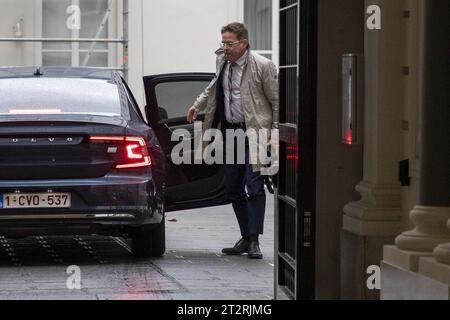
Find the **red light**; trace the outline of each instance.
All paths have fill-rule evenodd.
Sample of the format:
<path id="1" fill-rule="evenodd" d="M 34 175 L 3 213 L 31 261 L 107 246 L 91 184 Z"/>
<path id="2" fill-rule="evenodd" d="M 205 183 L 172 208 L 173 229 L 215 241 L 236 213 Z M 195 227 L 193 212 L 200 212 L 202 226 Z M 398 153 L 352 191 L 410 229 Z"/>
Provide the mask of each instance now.
<path id="1" fill-rule="evenodd" d="M 141 137 L 133 137 L 111 136 L 90 136 L 90 141 L 95 143 L 110 142 L 117 142 L 123 144 L 126 151 L 126 163 L 121 163 L 116 165 L 115 169 L 120 169 L 137 168 L 151 166 L 151 160 L 150 156 L 148 152 L 147 145 L 145 139 Z"/>
<path id="2" fill-rule="evenodd" d="M 143 160 L 140 162 L 127 164 L 117 165 L 116 166 L 117 170 L 118 169 L 137 168 L 151 166 L 151 161 L 149 156 L 144 156 Z"/>
<path id="3" fill-rule="evenodd" d="M 353 143 L 352 133 L 349 130 L 348 132 L 347 130 L 346 135 L 345 143 L 349 145 L 352 145 Z"/>
<path id="4" fill-rule="evenodd" d="M 130 159 L 142 159 L 143 157 L 143 155 L 139 153 L 136 153 L 135 154 L 135 149 L 139 148 L 140 146 L 136 144 L 132 145 L 127 145 L 126 147 L 127 153 L 127 157 Z M 139 150 L 137 151 L 139 152 Z"/>
<path id="5" fill-rule="evenodd" d="M 298 150 L 298 145 L 288 145 L 286 148 L 286 159 L 291 162 L 293 162 L 295 170 L 297 170 L 298 166 L 299 157 Z"/>
<path id="6" fill-rule="evenodd" d="M 125 137 L 111 136 L 91 136 L 90 138 L 91 142 L 100 142 L 117 141 L 125 141 Z"/>

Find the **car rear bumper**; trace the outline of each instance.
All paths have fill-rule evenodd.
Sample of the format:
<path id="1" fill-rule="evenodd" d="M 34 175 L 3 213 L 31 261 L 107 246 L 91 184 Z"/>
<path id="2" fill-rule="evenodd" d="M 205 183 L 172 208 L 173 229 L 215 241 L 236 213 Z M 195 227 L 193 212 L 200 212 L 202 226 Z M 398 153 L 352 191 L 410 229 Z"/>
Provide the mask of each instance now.
<path id="1" fill-rule="evenodd" d="M 92 234 L 119 235 L 128 233 L 134 228 L 144 225 L 160 223 L 163 218 L 163 202 L 162 191 L 154 183 L 150 174 L 141 177 L 121 175 L 109 175 L 101 178 L 72 180 L 18 181 L 0 181 L 0 194 L 15 193 L 71 193 L 71 208 L 42 208 L 0 209 L 0 235 L 9 236 L 42 235 Z"/>
<path id="2" fill-rule="evenodd" d="M 102 214 L 92 215 L 78 214 L 56 215 L 43 216 L 23 215 L 19 217 L 15 216 L 7 216 L 0 218 L 0 235 L 8 237 L 38 236 L 55 235 L 88 235 L 129 236 L 137 228 L 144 225 L 149 225 L 158 224 L 163 220 L 163 215 L 159 213 L 145 219 L 140 220 L 131 214 L 123 214 L 119 216 L 111 214 Z"/>

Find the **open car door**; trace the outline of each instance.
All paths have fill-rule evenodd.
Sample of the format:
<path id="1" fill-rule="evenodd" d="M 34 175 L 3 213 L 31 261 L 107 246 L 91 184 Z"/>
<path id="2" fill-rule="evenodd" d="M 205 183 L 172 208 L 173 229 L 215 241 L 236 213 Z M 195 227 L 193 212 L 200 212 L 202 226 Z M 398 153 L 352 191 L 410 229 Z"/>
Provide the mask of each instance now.
<path id="1" fill-rule="evenodd" d="M 195 165 L 193 161 L 194 148 L 190 148 L 190 163 L 175 164 L 172 158 L 172 149 L 183 139 L 188 139 L 193 147 L 194 131 L 194 124 L 188 123 L 186 118 L 188 110 L 201 92 L 206 88 L 213 78 L 215 74 L 205 73 L 179 73 L 148 76 L 144 77 L 144 83 L 147 103 L 146 110 L 147 120 L 157 135 L 166 156 L 166 186 L 165 199 L 166 211 L 180 210 L 221 205 L 228 203 L 225 198 L 224 187 L 224 166 L 220 164 L 207 165 L 203 162 Z M 204 121 L 204 114 L 198 114 L 196 121 Z"/>

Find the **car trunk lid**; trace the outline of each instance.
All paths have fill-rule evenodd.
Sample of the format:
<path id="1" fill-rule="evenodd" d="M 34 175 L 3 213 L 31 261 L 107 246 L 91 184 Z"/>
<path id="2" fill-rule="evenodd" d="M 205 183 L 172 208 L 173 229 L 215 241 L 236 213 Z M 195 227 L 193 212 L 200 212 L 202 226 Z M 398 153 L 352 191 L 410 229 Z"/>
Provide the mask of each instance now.
<path id="1" fill-rule="evenodd" d="M 66 121 L 54 121 L 48 122 L 44 121 L 13 122 L 0 123 L 0 180 L 45 179 L 90 178 L 102 177 L 115 168 L 115 164 L 121 157 L 120 148 L 113 144 L 103 143 L 92 143 L 90 137 L 96 135 L 106 135 L 121 136 L 125 134 L 126 127 L 119 125 L 114 125 L 102 123 L 74 122 Z"/>

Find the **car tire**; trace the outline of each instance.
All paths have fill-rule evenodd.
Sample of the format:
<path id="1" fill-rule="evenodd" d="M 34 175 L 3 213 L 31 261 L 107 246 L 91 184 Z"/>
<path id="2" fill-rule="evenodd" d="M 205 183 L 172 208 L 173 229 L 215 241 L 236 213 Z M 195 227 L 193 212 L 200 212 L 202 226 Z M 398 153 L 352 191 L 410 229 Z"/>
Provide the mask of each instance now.
<path id="1" fill-rule="evenodd" d="M 159 224 L 153 225 L 148 225 L 142 226 L 138 228 L 133 232 L 132 237 L 132 246 L 133 254 L 137 257 L 158 257 L 162 256 L 165 252 L 165 217 Z"/>

